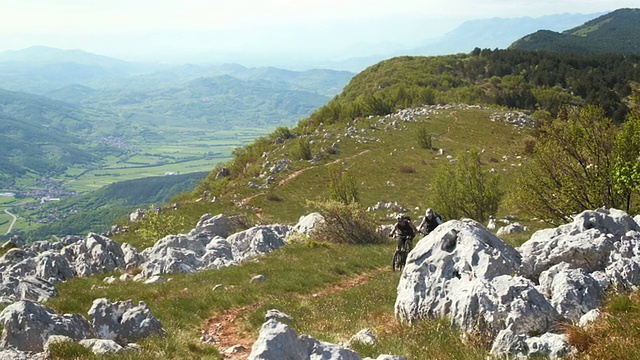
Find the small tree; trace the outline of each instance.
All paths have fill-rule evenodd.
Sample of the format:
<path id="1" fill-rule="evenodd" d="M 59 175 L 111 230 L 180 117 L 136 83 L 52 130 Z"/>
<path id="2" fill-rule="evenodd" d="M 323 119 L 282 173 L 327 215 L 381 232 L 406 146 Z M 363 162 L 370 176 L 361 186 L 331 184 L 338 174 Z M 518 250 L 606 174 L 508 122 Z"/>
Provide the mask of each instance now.
<path id="1" fill-rule="evenodd" d="M 573 214 L 603 206 L 610 207 L 620 207 L 623 203 L 622 197 L 614 188 L 615 181 L 611 175 L 615 158 L 614 149 L 616 130 L 611 121 L 606 118 L 603 109 L 593 106 L 588 106 L 584 108 L 564 107 L 556 120 L 541 126 L 532 159 L 524 164 L 516 182 L 515 199 L 522 210 L 532 216 L 537 217 L 554 224 L 558 224 L 570 221 Z"/>
<path id="2" fill-rule="evenodd" d="M 449 219 L 467 217 L 480 221 L 486 221 L 490 215 L 495 214 L 503 194 L 499 187 L 499 178 L 497 174 L 492 174 L 482 169 L 479 152 L 474 150 L 464 154 L 453 164 L 443 164 L 437 169 L 432 182 L 432 195 L 433 207 L 437 209 L 440 214 Z"/>
<path id="3" fill-rule="evenodd" d="M 312 159 L 312 148 L 311 143 L 308 137 L 300 137 L 292 148 L 292 152 L 291 153 L 294 160 L 308 160 Z"/>
<path id="4" fill-rule="evenodd" d="M 615 148 L 616 158 L 612 171 L 612 177 L 614 181 L 615 190 L 624 197 L 626 211 L 629 212 L 631 208 L 632 195 L 640 193 L 640 114 L 636 111 L 632 111 L 627 120 L 622 126 L 616 138 Z"/>
<path id="5" fill-rule="evenodd" d="M 172 212 L 161 212 L 152 206 L 145 212 L 144 220 L 143 218 L 135 232 L 141 239 L 144 246 L 151 246 L 158 240 L 168 235 L 178 233 L 183 230 L 185 224 L 185 220 L 183 216 L 179 216 Z"/>
<path id="6" fill-rule="evenodd" d="M 330 168 L 330 183 L 329 187 L 330 195 L 330 199 L 347 204 L 354 203 L 359 201 L 359 195 L 357 183 L 354 177 L 335 168 Z"/>
<path id="7" fill-rule="evenodd" d="M 416 136 L 417 140 L 420 147 L 426 149 L 432 149 L 432 139 L 431 135 L 428 131 L 426 126 L 422 126 L 417 129 Z"/>
<path id="8" fill-rule="evenodd" d="M 276 128 L 272 134 L 272 137 L 277 138 L 279 138 L 285 140 L 290 138 L 293 137 L 293 136 L 289 128 L 284 126 L 280 126 Z"/>

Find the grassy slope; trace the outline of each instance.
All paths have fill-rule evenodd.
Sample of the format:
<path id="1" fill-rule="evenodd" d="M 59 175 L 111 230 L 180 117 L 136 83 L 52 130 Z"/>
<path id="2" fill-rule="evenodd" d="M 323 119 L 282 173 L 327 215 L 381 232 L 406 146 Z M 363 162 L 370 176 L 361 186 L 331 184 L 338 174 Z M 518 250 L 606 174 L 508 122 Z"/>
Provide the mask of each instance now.
<path id="1" fill-rule="evenodd" d="M 463 345 L 458 338 L 458 333 L 442 321 L 427 322 L 413 326 L 400 325 L 394 318 L 393 309 L 398 274 L 390 271 L 389 261 L 394 247 L 391 242 L 383 245 L 369 246 L 319 246 L 291 245 L 254 262 L 237 267 L 199 273 L 195 275 L 172 275 L 173 281 L 158 285 L 141 286 L 136 283 L 122 283 L 106 286 L 101 283 L 102 276 L 85 279 L 77 279 L 59 286 L 60 296 L 47 304 L 60 312 L 86 314 L 94 298 L 105 297 L 112 301 L 130 299 L 147 302 L 167 331 L 167 338 L 145 340 L 143 354 L 135 354 L 136 358 L 156 358 L 159 354 L 164 358 L 220 358 L 216 349 L 199 341 L 200 330 L 207 328 L 207 319 L 232 311 L 237 312 L 238 338 L 254 341 L 267 309 L 276 308 L 296 318 L 292 326 L 295 330 L 331 342 L 343 342 L 365 327 L 373 328 L 380 343 L 373 347 L 357 348 L 363 356 L 376 356 L 382 353 L 402 354 L 411 359 L 431 358 L 452 359 L 481 359 L 485 350 L 481 337 L 476 343 Z M 314 152 L 330 145 L 340 136 L 339 152 L 314 165 L 309 162 L 295 161 L 292 171 L 276 175 L 279 181 L 285 179 L 297 170 L 307 169 L 291 180 L 269 191 L 249 189 L 244 179 L 239 187 L 224 195 L 220 203 L 193 203 L 182 206 L 195 214 L 210 213 L 243 213 L 256 222 L 270 223 L 275 222 L 295 223 L 299 217 L 311 211 L 306 205 L 306 199 L 324 198 L 328 196 L 327 183 L 331 166 L 341 166 L 358 179 L 362 203 L 366 206 L 372 206 L 379 201 L 396 201 L 409 208 L 429 206 L 427 183 L 435 165 L 449 161 L 446 156 L 471 148 L 486 149 L 483 158 L 487 166 L 510 171 L 510 163 L 500 161 L 505 155 L 513 157 L 526 133 L 504 123 L 489 121 L 489 115 L 500 110 L 447 109 L 425 116 L 417 116 L 418 122 L 401 122 L 397 130 L 384 130 L 384 125 L 373 126 L 379 119 L 359 120 L 354 126 L 360 130 L 366 129 L 366 138 L 380 140 L 365 142 L 342 136 L 345 132 L 344 125 L 325 128 L 335 136 L 326 140 L 324 133 L 314 135 Z M 445 155 L 439 156 L 435 150 L 419 149 L 414 133 L 417 127 L 426 125 L 435 134 L 439 134 L 433 145 L 444 149 Z M 254 196 L 247 208 L 234 208 L 229 206 L 233 201 Z M 268 156 L 275 159 L 289 152 L 290 141 Z M 250 284 L 249 279 L 256 274 L 265 274 L 268 280 L 262 284 Z M 343 284 L 363 276 L 367 278 L 362 284 L 350 287 Z M 118 241 L 125 240 L 140 246 L 134 232 Z M 399 171 L 400 165 L 407 165 L 414 169 L 413 173 Z M 381 223 L 390 223 L 383 211 L 377 215 Z M 213 292 L 212 287 L 222 283 L 227 290 Z M 280 201 L 269 200 L 268 194 L 276 194 Z M 193 216 L 189 228 L 193 227 L 198 216 Z M 128 358 L 133 355 L 122 354 L 116 358 Z M 314 292 L 326 295 L 313 297 Z"/>
<path id="2" fill-rule="evenodd" d="M 142 286 L 132 282 L 103 285 L 102 276 L 74 280 L 59 286 L 60 296 L 47 304 L 62 313 L 87 313 L 94 298 L 105 297 L 112 301 L 129 299 L 146 302 L 168 332 L 165 338 L 144 340 L 142 353 L 115 355 L 117 359 L 193 358 L 221 359 L 224 348 L 239 343 L 248 347 L 256 338 L 266 310 L 276 308 L 293 316 L 295 320 L 291 325 L 299 334 L 307 334 L 327 342 L 344 342 L 364 327 L 372 328 L 380 343 L 372 347 L 356 347 L 360 355 L 375 357 L 382 353 L 403 355 L 410 359 L 485 359 L 488 341 L 479 334 L 463 345 L 458 333 L 443 320 L 422 322 L 409 326 L 396 322 L 393 311 L 398 274 L 390 271 L 390 259 L 394 244 L 390 242 L 382 245 L 361 246 L 294 244 L 241 266 L 189 275 L 171 275 L 172 280 L 163 284 Z M 397 201 L 409 208 L 429 206 L 427 185 L 435 165 L 448 162 L 446 154 L 455 154 L 471 148 L 485 149 L 482 158 L 486 165 L 501 171 L 507 181 L 514 166 L 527 133 L 504 123 L 489 121 L 489 115 L 502 110 L 451 109 L 418 118 L 419 123 L 401 123 L 399 130 L 383 131 L 380 125 L 376 131 L 371 127 L 378 119 L 356 121 L 357 130 L 367 129 L 366 137 L 380 139 L 376 142 L 360 142 L 353 138 L 341 137 L 338 155 L 331 155 L 317 164 L 295 160 L 292 171 L 276 175 L 278 182 L 301 170 L 300 175 L 269 191 L 248 189 L 247 179 L 243 179 L 216 203 L 192 202 L 182 206 L 191 223 L 185 230 L 192 227 L 203 212 L 245 215 L 254 222 L 277 222 L 294 223 L 298 217 L 312 210 L 305 207 L 306 199 L 326 198 L 329 166 L 339 164 L 359 178 L 362 203 L 368 207 L 379 201 Z M 638 299 L 625 297 L 628 300 L 614 300 L 613 315 L 593 332 L 569 328 L 573 341 L 584 344 L 582 349 L 589 352 L 577 358 L 603 359 L 610 346 L 598 344 L 597 339 L 618 337 L 625 350 L 615 352 L 619 358 L 633 358 L 637 347 L 634 332 L 619 322 L 619 317 L 638 316 Z M 445 156 L 438 156 L 435 150 L 418 149 L 414 135 L 416 127 L 426 125 L 438 135 L 433 146 L 444 149 Z M 201 341 L 201 337 L 215 338 L 217 323 L 229 327 L 235 333 L 217 346 Z M 76 347 L 59 349 L 62 358 L 97 358 Z M 337 137 L 325 140 L 325 134 L 315 134 L 315 151 L 337 141 Z M 289 152 L 292 141 L 267 156 L 273 160 Z M 345 134 L 344 124 L 326 128 L 326 133 Z M 265 283 L 253 284 L 248 281 L 258 273 L 268 277 Z M 230 204 L 252 196 L 248 207 L 238 208 Z M 408 164 L 416 171 L 412 173 L 398 171 L 401 164 Z M 120 239 L 136 244 L 135 231 Z M 377 215 L 381 223 L 390 223 L 384 211 Z M 506 240 L 516 245 L 527 238 L 513 237 Z M 511 209 L 505 203 L 499 211 L 507 215 Z M 212 290 L 216 284 L 223 284 L 224 290 Z M 396 186 L 387 186 L 388 179 Z"/>
<path id="3" fill-rule="evenodd" d="M 380 201 L 396 201 L 412 211 L 412 215 L 417 218 L 429 205 L 429 182 L 436 166 L 450 161 L 447 156 L 454 156 L 470 149 L 485 150 L 482 157 L 487 169 L 493 167 L 508 175 L 512 169 L 511 163 L 517 163 L 516 157 L 524 147 L 523 142 L 528 133 L 503 123 L 488 120 L 491 114 L 505 111 L 496 109 L 449 109 L 437 110 L 432 114 L 415 116 L 418 122 L 401 122 L 398 129 L 385 130 L 385 125 L 377 124 L 378 118 L 357 121 L 356 127 L 367 131 L 361 136 L 378 141 L 366 141 L 344 137 L 346 130 L 342 124 L 326 127 L 324 132 L 311 135 L 315 143 L 314 152 L 319 152 L 339 140 L 338 154 L 329 156 L 315 165 L 306 162 L 296 161 L 292 172 L 274 175 L 278 182 L 287 178 L 293 171 L 303 170 L 294 180 L 266 191 L 262 189 L 253 190 L 241 185 L 233 191 L 237 198 L 252 198 L 248 204 L 259 209 L 263 221 L 269 222 L 280 221 L 295 222 L 302 215 L 310 211 L 304 204 L 307 199 L 325 198 L 329 196 L 328 184 L 331 168 L 337 168 L 354 176 L 358 181 L 361 203 L 365 206 L 373 206 Z M 415 133 L 421 126 L 426 126 L 429 132 L 438 136 L 433 142 L 434 147 L 443 149 L 445 155 L 438 155 L 438 151 L 420 148 Z M 290 149 L 286 146 L 268 155 L 269 160 L 285 158 Z M 281 201 L 271 201 L 267 195 L 274 195 Z M 324 134 L 334 134 L 331 138 L 326 139 Z M 259 184 L 264 180 L 254 179 Z M 414 211 L 417 206 L 422 211 Z M 510 160 L 504 161 L 505 155 Z"/>

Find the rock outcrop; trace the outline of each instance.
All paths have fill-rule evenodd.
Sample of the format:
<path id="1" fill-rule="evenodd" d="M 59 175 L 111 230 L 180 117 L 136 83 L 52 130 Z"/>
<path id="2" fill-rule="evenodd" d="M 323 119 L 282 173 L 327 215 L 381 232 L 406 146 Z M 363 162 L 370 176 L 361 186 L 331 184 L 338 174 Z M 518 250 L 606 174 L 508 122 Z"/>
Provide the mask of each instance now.
<path id="1" fill-rule="evenodd" d="M 106 299 L 102 298 L 94 300 L 93 304 L 88 313 L 93 327 L 101 339 L 112 340 L 118 344 L 124 346 L 129 343 L 135 342 L 143 338 L 154 335 L 161 336 L 165 333 L 159 320 L 155 318 L 146 304 L 141 301 L 136 307 L 131 300 L 111 303 Z"/>
<path id="2" fill-rule="evenodd" d="M 0 340 L 0 359 L 5 355 L 13 355 L 15 359 L 24 356 L 31 359 L 42 357 L 42 353 L 47 351 L 48 343 L 59 341 L 76 341 L 92 350 L 95 354 L 105 354 L 136 348 L 132 343 L 146 337 L 154 335 L 160 336 L 164 335 L 164 330 L 159 322 L 144 303 L 134 306 L 132 300 L 110 303 L 105 299 L 96 299 L 88 313 L 91 323 L 79 314 L 58 314 L 51 308 L 29 300 L 25 300 L 14 303 L 5 308 L 0 314 L 0 323 L 3 328 L 2 336 Z"/>
<path id="3" fill-rule="evenodd" d="M 82 315 L 76 314 L 72 315 L 68 314 L 60 315 L 46 306 L 27 300 L 23 300 L 10 305 L 0 313 L 0 322 L 4 328 L 0 340 L 0 348 L 6 348 L 10 347 L 21 351 L 42 352 L 46 341 L 51 335 L 63 335 L 78 341 L 82 339 L 96 337 L 91 325 Z"/>
<path id="4" fill-rule="evenodd" d="M 492 351 L 496 355 L 511 355 L 524 356 L 537 355 L 555 357 L 571 352 L 564 335 L 555 333 L 560 323 L 580 324 L 601 305 L 605 292 L 611 289 L 618 290 L 637 289 L 640 284 L 640 230 L 638 223 L 624 212 L 614 209 L 598 209 L 578 214 L 572 223 L 535 232 L 530 239 L 517 249 L 511 247 L 473 220 L 452 220 L 440 226 L 433 232 L 419 241 L 409 255 L 398 286 L 394 313 L 401 321 L 412 322 L 430 318 L 447 317 L 466 334 L 480 331 L 494 341 Z M 543 334 L 533 338 L 529 334 Z"/>

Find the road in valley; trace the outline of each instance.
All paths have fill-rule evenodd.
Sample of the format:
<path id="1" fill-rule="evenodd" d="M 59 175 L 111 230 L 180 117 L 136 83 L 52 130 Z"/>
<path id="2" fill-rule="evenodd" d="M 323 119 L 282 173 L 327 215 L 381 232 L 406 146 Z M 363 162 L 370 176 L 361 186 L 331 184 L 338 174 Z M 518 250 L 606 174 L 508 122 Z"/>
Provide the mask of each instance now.
<path id="1" fill-rule="evenodd" d="M 17 220 L 17 218 L 14 214 L 10 213 L 8 209 L 5 209 L 4 212 L 13 217 L 13 219 L 5 235 L 9 234 L 12 230 L 13 227 Z"/>

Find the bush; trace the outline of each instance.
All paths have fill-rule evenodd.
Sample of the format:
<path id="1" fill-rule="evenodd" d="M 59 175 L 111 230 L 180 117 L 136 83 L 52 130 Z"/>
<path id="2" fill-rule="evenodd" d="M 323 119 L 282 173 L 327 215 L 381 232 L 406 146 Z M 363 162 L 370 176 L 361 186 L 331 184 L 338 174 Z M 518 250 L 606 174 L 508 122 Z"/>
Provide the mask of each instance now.
<path id="1" fill-rule="evenodd" d="M 526 137 L 524 141 L 524 151 L 523 149 L 524 154 L 528 155 L 532 155 L 534 152 L 536 143 L 536 139 L 533 137 Z"/>
<path id="2" fill-rule="evenodd" d="M 293 160 L 308 160 L 312 159 L 312 149 L 310 141 L 308 137 L 302 137 L 297 139 L 297 141 L 292 148 L 291 153 Z"/>
<path id="3" fill-rule="evenodd" d="M 272 134 L 272 138 L 279 138 L 283 140 L 285 140 L 293 137 L 293 135 L 289 129 L 288 127 L 282 126 L 278 126 Z"/>
<path id="4" fill-rule="evenodd" d="M 433 206 L 438 209 L 440 214 L 449 219 L 467 217 L 481 222 L 487 220 L 488 216 L 495 214 L 503 194 L 499 186 L 499 177 L 483 170 L 480 161 L 480 153 L 474 150 L 464 154 L 454 164 L 443 164 L 437 169 L 432 182 Z"/>
<path id="5" fill-rule="evenodd" d="M 353 203 L 359 201 L 359 194 L 356 181 L 354 177 L 340 171 L 334 168 L 330 170 L 331 183 L 329 187 L 330 195 L 330 199 L 347 204 Z"/>
<path id="6" fill-rule="evenodd" d="M 360 204 L 356 203 L 347 204 L 334 200 L 328 200 L 326 201 L 308 201 L 307 205 L 313 208 L 325 217 L 325 222 L 317 227 L 311 236 L 313 241 L 348 244 L 366 244 L 381 243 L 385 241 L 385 236 L 376 230 L 376 225 L 374 221 Z"/>
<path id="7" fill-rule="evenodd" d="M 404 174 L 412 173 L 416 173 L 416 171 L 413 167 L 409 165 L 403 164 L 404 165 L 400 165 L 398 168 L 399 173 L 406 173 Z"/>
<path id="8" fill-rule="evenodd" d="M 145 213 L 144 219 L 140 223 L 139 228 L 135 231 L 142 241 L 142 245 L 145 247 L 151 246 L 158 240 L 170 234 L 176 234 L 183 230 L 185 224 L 185 220 L 183 216 L 179 216 L 170 211 L 164 213 L 159 211 L 151 206 Z"/>
<path id="9" fill-rule="evenodd" d="M 418 143 L 421 148 L 428 149 L 432 149 L 432 138 L 426 127 L 427 126 L 421 126 L 417 131 L 416 136 Z"/>

